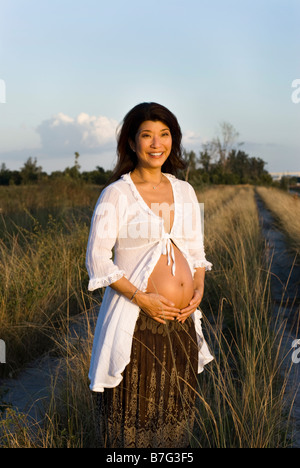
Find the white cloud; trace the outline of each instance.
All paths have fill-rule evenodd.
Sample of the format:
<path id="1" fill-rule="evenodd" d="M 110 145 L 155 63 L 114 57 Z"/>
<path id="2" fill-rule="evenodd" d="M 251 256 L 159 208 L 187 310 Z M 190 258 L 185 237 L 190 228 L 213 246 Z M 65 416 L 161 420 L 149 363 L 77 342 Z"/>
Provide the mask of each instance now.
<path id="1" fill-rule="evenodd" d="M 100 152 L 104 147 L 116 145 L 115 137 L 116 129 L 118 125 L 117 121 L 104 116 L 91 116 L 85 113 L 80 113 L 75 119 L 62 113 L 59 113 L 48 120 L 44 120 L 36 129 L 40 137 L 42 150 L 46 153 L 61 152 L 65 153 L 69 150 L 73 153 L 74 151 L 83 152 Z"/>
<path id="2" fill-rule="evenodd" d="M 14 134 L 14 139 L 8 129 L 6 133 L 11 135 L 10 141 L 14 140 L 14 149 L 9 144 L 6 145 L 3 137 L 0 152 L 0 163 L 4 162 L 10 169 L 19 169 L 30 156 L 37 159 L 39 164 L 48 172 L 56 170 L 62 170 L 66 167 L 74 165 L 74 152 L 80 152 L 80 163 L 82 170 L 92 170 L 98 165 L 109 168 L 114 164 L 116 153 L 116 130 L 119 124 L 116 120 L 103 116 L 93 116 L 83 112 L 74 118 L 61 112 L 43 121 L 35 128 L 25 125 Z"/>
<path id="3" fill-rule="evenodd" d="M 53 120 L 51 126 L 54 127 L 59 126 L 59 124 L 63 122 L 64 123 L 73 123 L 74 121 L 74 119 L 62 113 L 58 113 L 57 116 L 52 119 Z"/>
<path id="4" fill-rule="evenodd" d="M 193 150 L 197 152 L 201 150 L 203 144 L 207 139 L 202 136 L 204 135 L 200 135 L 200 134 L 190 130 L 187 130 L 183 132 L 182 143 L 184 145 L 182 146 L 188 150 Z"/>

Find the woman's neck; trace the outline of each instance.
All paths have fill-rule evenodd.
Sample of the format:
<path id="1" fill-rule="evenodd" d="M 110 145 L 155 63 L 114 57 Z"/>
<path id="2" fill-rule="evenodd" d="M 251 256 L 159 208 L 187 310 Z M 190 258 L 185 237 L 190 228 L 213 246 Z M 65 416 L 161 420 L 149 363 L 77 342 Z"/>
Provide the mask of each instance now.
<path id="1" fill-rule="evenodd" d="M 162 177 L 162 172 L 160 167 L 151 169 L 141 167 L 137 166 L 132 173 L 133 174 L 139 178 L 139 181 L 148 182 L 152 184 L 153 185 L 159 184 L 161 182 L 163 175 Z"/>

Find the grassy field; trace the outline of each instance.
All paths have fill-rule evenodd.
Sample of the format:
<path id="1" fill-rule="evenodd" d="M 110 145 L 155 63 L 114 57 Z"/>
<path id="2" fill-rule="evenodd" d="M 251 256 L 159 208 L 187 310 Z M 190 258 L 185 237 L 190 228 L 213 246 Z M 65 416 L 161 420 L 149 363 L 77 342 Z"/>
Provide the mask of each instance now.
<path id="1" fill-rule="evenodd" d="M 81 311 L 85 308 L 83 291 L 86 291 L 87 277 L 84 265 L 85 251 L 92 208 L 100 192 L 99 188 L 75 186 L 53 185 L 41 187 L 41 203 L 37 187 L 20 187 L 3 188 L 0 192 L 0 206 L 2 210 L 0 221 L 0 311 L 1 338 L 5 340 L 7 347 L 7 364 L 2 371 L 10 374 L 18 371 L 22 365 L 40 354 L 51 346 L 56 333 L 64 330 L 66 313 L 70 310 L 72 315 Z M 16 210 L 12 211 L 14 197 L 16 201 Z M 10 198 L 7 194 L 11 189 Z"/>
<path id="2" fill-rule="evenodd" d="M 291 195 L 278 189 L 273 188 L 257 187 L 257 192 L 264 202 L 267 208 L 271 211 L 277 222 L 278 226 L 285 234 L 291 249 L 300 255 L 300 197 L 297 195 Z"/>
<path id="3" fill-rule="evenodd" d="M 101 295 L 88 294 L 84 260 L 90 220 L 93 208 L 100 191 L 99 187 L 73 185 L 67 186 L 57 186 L 7 188 L 0 191 L 1 228 L 0 247 L 0 336 L 8 344 L 7 365 L 3 366 L 5 372 L 15 373 L 36 356 L 50 350 L 65 359 L 65 378 L 62 383 L 54 383 L 50 405 L 45 410 L 44 425 L 39 425 L 0 402 L 0 447 L 92 447 L 97 445 L 95 434 L 94 401 L 88 386 L 87 374 L 93 337 L 89 322 L 90 310 L 101 301 Z M 285 392 L 287 379 L 281 372 L 280 346 L 285 323 L 273 316 L 271 307 L 269 270 L 263 259 L 264 243 L 260 231 L 254 188 L 246 186 L 210 188 L 198 193 L 199 201 L 205 203 L 205 240 L 207 257 L 214 265 L 214 269 L 207 274 L 205 296 L 201 306 L 204 317 L 204 331 L 215 359 L 199 377 L 199 387 L 195 389 L 198 397 L 196 424 L 191 443 L 195 447 L 239 447 L 248 448 L 287 447 L 291 445 L 289 420 L 291 407 L 286 402 Z M 67 335 L 70 317 L 79 314 L 86 323 L 87 334 L 84 340 L 69 340 Z M 279 214 L 278 207 L 280 203 L 294 204 L 294 200 L 278 191 L 278 201 L 274 208 L 283 226 L 288 224 L 283 216 L 287 211 L 286 207 Z M 271 189 L 259 189 L 261 196 L 267 199 Z M 273 324 L 275 319 L 281 325 L 274 331 Z"/>

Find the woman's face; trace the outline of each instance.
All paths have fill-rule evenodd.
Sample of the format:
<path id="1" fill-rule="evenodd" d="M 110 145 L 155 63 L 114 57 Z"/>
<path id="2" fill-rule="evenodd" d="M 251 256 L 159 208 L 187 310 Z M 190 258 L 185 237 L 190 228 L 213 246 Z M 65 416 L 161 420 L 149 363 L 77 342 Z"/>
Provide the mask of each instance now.
<path id="1" fill-rule="evenodd" d="M 135 137 L 135 141 L 130 143 L 131 148 L 135 151 L 138 159 L 138 165 L 147 168 L 156 168 L 162 166 L 170 154 L 172 147 L 172 138 L 170 130 L 167 125 L 159 121 L 145 121 L 140 126 Z"/>

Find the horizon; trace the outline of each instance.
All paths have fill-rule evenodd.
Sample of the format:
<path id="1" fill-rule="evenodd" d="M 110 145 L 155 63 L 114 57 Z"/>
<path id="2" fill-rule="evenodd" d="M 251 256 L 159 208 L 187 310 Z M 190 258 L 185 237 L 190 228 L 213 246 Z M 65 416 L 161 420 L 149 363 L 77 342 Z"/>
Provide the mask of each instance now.
<path id="1" fill-rule="evenodd" d="M 62 173 L 66 170 L 76 166 L 78 163 L 77 169 L 80 174 L 87 172 L 87 173 L 95 171 L 101 169 L 105 171 L 109 171 L 112 169 L 106 169 L 101 166 L 96 166 L 89 170 L 81 170 L 81 166 L 78 159 L 73 160 L 73 166 L 67 166 L 63 169 L 55 169 L 50 171 L 46 171 L 43 167 L 39 165 L 38 159 L 30 157 L 24 162 L 23 166 L 18 169 L 12 169 L 6 166 L 6 163 L 0 162 L 0 171 L 4 169 L 12 172 L 14 171 L 19 172 L 23 169 L 25 165 L 28 160 L 32 160 L 33 163 L 36 163 L 37 167 L 41 169 L 41 173 L 50 176 L 56 172 L 60 172 Z M 271 172 L 265 167 L 266 163 L 264 161 L 264 170 L 272 177 L 273 181 L 280 181 L 282 177 L 288 177 L 295 178 L 300 177 L 300 171 L 279 171 Z M 248 154 L 246 154 L 247 158 L 251 159 L 252 157 Z M 221 163 L 217 160 L 216 163 L 212 163 L 212 165 Z M 80 154 L 76 152 L 79 158 Z"/>

